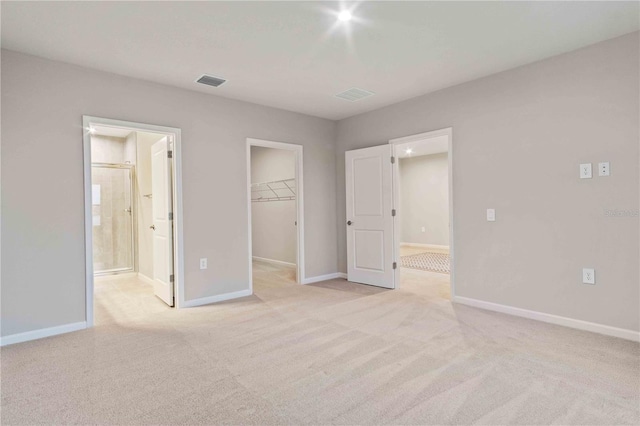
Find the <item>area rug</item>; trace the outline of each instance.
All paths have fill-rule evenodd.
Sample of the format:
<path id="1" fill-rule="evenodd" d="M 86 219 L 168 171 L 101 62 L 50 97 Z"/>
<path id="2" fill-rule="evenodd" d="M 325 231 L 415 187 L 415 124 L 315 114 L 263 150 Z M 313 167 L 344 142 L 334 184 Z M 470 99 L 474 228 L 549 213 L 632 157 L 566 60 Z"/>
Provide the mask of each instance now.
<path id="1" fill-rule="evenodd" d="M 400 266 L 403 267 L 434 272 L 449 274 L 450 272 L 450 259 L 449 254 L 443 253 L 426 252 L 417 254 L 405 256 L 401 256 L 400 261 Z"/>

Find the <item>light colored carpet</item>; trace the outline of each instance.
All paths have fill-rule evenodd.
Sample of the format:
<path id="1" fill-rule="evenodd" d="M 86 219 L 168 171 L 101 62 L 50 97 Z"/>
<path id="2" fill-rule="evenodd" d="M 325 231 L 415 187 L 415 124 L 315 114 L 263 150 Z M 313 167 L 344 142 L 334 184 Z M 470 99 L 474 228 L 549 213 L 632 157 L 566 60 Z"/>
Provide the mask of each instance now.
<path id="1" fill-rule="evenodd" d="M 403 256 L 400 257 L 400 266 L 408 268 L 434 272 L 449 274 L 450 272 L 450 258 L 448 253 L 426 252 L 416 254 Z"/>
<path id="2" fill-rule="evenodd" d="M 255 295 L 234 301 L 180 311 L 166 308 L 142 282 L 116 278 L 101 281 L 96 292 L 97 326 L 88 330 L 2 348 L 2 424 L 472 424 L 640 424 L 640 347 L 636 343 L 449 303 L 447 275 L 403 269 L 402 289 L 393 291 L 335 280 L 303 287 L 289 282 L 292 271 L 256 262 Z"/>

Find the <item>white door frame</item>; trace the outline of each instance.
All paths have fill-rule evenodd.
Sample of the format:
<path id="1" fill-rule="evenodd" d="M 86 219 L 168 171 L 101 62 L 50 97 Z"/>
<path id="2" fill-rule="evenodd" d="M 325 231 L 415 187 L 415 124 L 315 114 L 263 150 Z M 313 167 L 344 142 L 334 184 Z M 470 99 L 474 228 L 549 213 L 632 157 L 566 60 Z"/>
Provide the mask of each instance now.
<path id="1" fill-rule="evenodd" d="M 444 136 L 448 136 L 448 186 L 449 208 L 449 242 L 450 264 L 450 283 L 451 301 L 455 296 L 455 267 L 454 244 L 454 216 L 453 193 L 453 148 L 452 127 L 442 129 L 389 140 L 389 144 L 398 145 L 413 142 L 423 141 L 427 144 L 429 139 Z M 394 145 L 394 156 L 396 159 L 393 170 L 393 198 L 394 208 L 401 213 L 394 217 L 394 258 L 399 266 L 400 240 L 400 236 L 398 231 L 397 221 L 402 213 L 399 204 L 399 188 L 398 190 L 399 177 L 398 168 L 399 162 Z M 395 276 L 396 288 L 398 288 L 400 283 L 400 266 L 395 270 Z"/>
<path id="2" fill-rule="evenodd" d="M 86 319 L 87 327 L 92 327 L 94 323 L 94 282 L 92 232 L 92 201 L 91 184 L 92 180 L 91 171 L 91 135 L 89 131 L 92 125 L 115 127 L 139 131 L 165 134 L 173 138 L 174 145 L 173 152 L 174 167 L 172 167 L 174 224 L 173 228 L 174 240 L 174 299 L 176 308 L 181 308 L 185 306 L 184 293 L 184 259 L 183 226 L 182 185 L 181 145 L 181 129 L 172 127 L 161 126 L 83 115 L 84 181 L 85 225 L 85 262 L 86 304 Z"/>
<path id="3" fill-rule="evenodd" d="M 296 153 L 296 169 L 295 174 L 296 184 L 297 234 L 296 279 L 298 284 L 305 283 L 304 230 L 304 198 L 303 194 L 304 190 L 303 179 L 303 146 L 301 145 L 263 140 L 251 138 L 247 138 L 246 143 L 247 185 L 248 232 L 248 252 L 249 278 L 251 295 L 253 292 L 253 288 L 252 263 L 253 259 L 252 252 L 252 212 L 251 189 L 251 147 L 256 146 L 277 149 L 292 151 Z"/>

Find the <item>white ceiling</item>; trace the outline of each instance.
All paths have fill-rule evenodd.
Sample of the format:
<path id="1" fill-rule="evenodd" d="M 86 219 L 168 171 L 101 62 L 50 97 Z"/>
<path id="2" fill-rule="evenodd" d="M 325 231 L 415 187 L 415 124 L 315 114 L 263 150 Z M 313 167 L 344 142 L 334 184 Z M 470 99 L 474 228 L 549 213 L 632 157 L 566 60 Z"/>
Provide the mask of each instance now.
<path id="1" fill-rule="evenodd" d="M 346 25 L 336 20 L 339 2 L 14 2 L 2 1 L 2 47 L 44 57 L 188 89 L 333 119 L 340 119 L 440 89 L 639 30 L 639 2 L 365 2 L 348 4 L 356 18 Z M 349 102 L 333 96 L 353 86 L 371 91 L 376 94 L 357 102 Z M 193 83 L 204 73 L 227 78 L 228 82 L 218 89 Z"/>
<path id="2" fill-rule="evenodd" d="M 438 137 L 432 138 L 425 140 L 414 141 L 396 145 L 396 153 L 399 158 L 405 158 L 422 156 L 448 152 L 448 136 L 440 136 Z"/>

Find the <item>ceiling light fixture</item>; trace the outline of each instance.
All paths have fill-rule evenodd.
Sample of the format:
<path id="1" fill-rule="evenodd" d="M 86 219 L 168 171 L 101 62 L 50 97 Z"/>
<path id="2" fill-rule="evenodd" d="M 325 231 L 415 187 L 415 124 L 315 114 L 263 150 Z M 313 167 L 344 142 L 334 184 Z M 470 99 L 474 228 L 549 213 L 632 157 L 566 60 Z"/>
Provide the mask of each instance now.
<path id="1" fill-rule="evenodd" d="M 351 20 L 352 19 L 352 15 L 350 11 L 346 10 L 342 10 L 338 15 L 338 19 L 341 21 L 346 22 Z"/>

